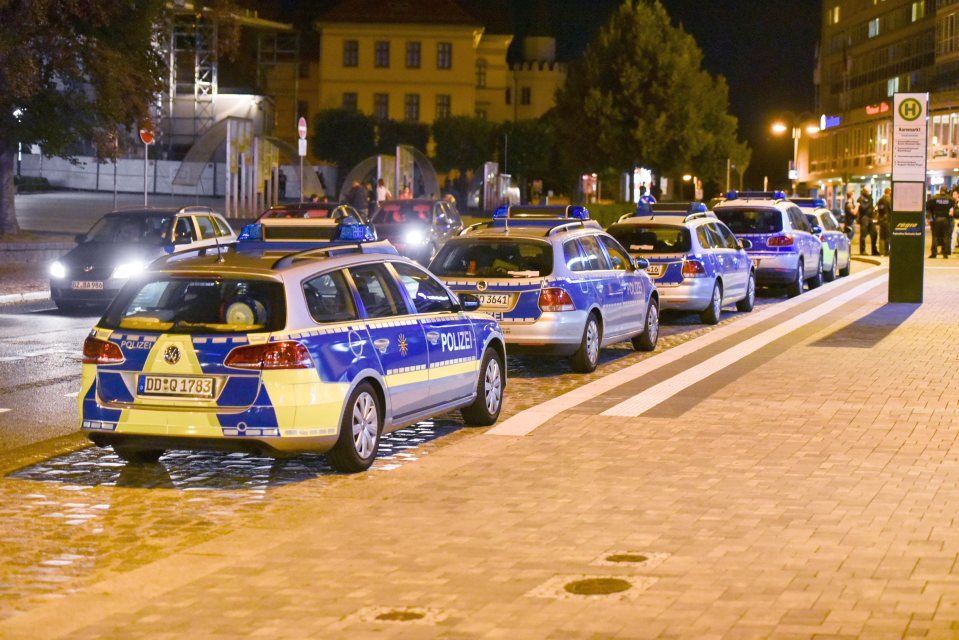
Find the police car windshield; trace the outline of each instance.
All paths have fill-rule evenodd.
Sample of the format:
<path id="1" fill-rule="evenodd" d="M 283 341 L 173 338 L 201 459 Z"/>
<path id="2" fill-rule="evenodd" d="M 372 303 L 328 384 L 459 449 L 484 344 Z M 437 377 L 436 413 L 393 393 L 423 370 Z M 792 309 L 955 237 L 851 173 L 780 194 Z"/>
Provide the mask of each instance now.
<path id="1" fill-rule="evenodd" d="M 155 215 L 130 214 L 126 215 L 107 215 L 100 219 L 83 238 L 83 243 L 132 244 L 162 245 L 169 242 L 170 226 L 173 219 L 173 215 Z"/>
<path id="2" fill-rule="evenodd" d="M 282 283 L 272 281 L 210 277 L 181 277 L 161 276 L 129 283 L 112 302 L 100 324 L 105 329 L 193 334 L 278 331 L 284 327 L 286 314 Z"/>
<path id="3" fill-rule="evenodd" d="M 778 209 L 771 207 L 718 207 L 714 211 L 717 217 L 729 227 L 734 234 L 762 234 L 777 233 L 783 230 L 782 214 Z"/>
<path id="4" fill-rule="evenodd" d="M 460 240 L 448 242 L 430 265 L 430 270 L 438 276 L 476 277 L 541 277 L 551 274 L 553 262 L 551 245 L 545 242 L 532 240 L 512 239 L 468 238 Z"/>
<path id="5" fill-rule="evenodd" d="M 620 224 L 609 227 L 608 232 L 622 244 L 629 252 L 641 254 L 650 253 L 674 253 L 687 252 L 691 250 L 691 242 L 689 230 L 685 226 L 667 225 L 652 225 Z"/>
<path id="6" fill-rule="evenodd" d="M 374 225 L 383 224 L 396 224 L 414 222 L 418 222 L 428 224 L 432 222 L 432 207 L 430 204 L 407 202 L 390 202 L 382 206 L 373 214 L 371 221 Z"/>

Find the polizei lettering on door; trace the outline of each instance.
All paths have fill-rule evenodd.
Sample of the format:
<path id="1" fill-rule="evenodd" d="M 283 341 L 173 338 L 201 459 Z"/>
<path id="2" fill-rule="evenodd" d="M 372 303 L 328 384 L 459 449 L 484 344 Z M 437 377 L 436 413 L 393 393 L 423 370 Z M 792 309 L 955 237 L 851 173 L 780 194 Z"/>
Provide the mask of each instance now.
<path id="1" fill-rule="evenodd" d="M 468 331 L 459 331 L 454 333 L 442 333 L 440 338 L 442 351 L 447 351 L 472 350 L 472 334 Z"/>

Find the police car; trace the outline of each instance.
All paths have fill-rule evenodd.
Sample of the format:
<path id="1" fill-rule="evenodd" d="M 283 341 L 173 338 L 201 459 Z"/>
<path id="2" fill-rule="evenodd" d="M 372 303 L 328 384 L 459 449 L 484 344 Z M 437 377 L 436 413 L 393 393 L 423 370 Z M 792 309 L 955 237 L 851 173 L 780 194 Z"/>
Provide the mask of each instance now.
<path id="1" fill-rule="evenodd" d="M 122 459 L 134 462 L 153 462 L 169 448 L 242 450 L 280 457 L 301 452 L 324 452 L 335 469 L 350 472 L 365 470 L 374 460 L 381 434 L 458 408 L 469 425 L 490 425 L 498 419 L 506 382 L 504 337 L 495 319 L 476 312 L 479 302 L 467 296 L 458 299 L 436 278 L 384 242 L 377 242 L 367 225 L 339 224 L 330 240 L 303 249 L 303 242 L 277 239 L 277 231 L 265 223 L 246 228 L 236 249 L 206 250 L 164 260 L 131 282 L 120 292 L 84 343 L 79 411 L 83 433 L 98 446 L 111 446 Z"/>
<path id="2" fill-rule="evenodd" d="M 654 280 L 660 295 L 662 308 L 698 312 L 702 321 L 708 324 L 718 324 L 723 305 L 735 303 L 739 311 L 751 311 L 755 302 L 756 284 L 753 264 L 745 249 L 751 246 L 750 240 L 740 240 L 701 202 L 651 204 L 640 201 L 634 214 L 625 215 L 606 230 L 634 256 L 643 257 L 650 261 L 647 271 Z"/>
<path id="3" fill-rule="evenodd" d="M 822 285 L 823 246 L 799 206 L 786 199 L 784 192 L 743 192 L 731 191 L 713 210 L 715 214 L 738 238 L 750 241 L 751 247 L 747 250 L 754 264 L 758 285 L 785 285 L 788 296 L 793 297 L 801 294 L 806 284 L 812 289 Z"/>
<path id="4" fill-rule="evenodd" d="M 849 238 L 842 230 L 834 215 L 826 206 L 825 200 L 821 198 L 789 198 L 800 207 L 815 233 L 822 243 L 823 263 L 823 279 L 828 282 L 832 281 L 839 277 L 849 276 L 851 269 L 851 244 Z"/>
<path id="5" fill-rule="evenodd" d="M 575 206 L 563 207 L 508 206 L 496 210 L 491 221 L 469 226 L 461 235 L 449 240 L 430 264 L 430 269 L 457 293 L 475 293 L 480 299 L 480 308 L 500 319 L 511 353 L 530 353 L 570 357 L 573 371 L 588 372 L 595 370 L 601 347 L 629 339 L 638 350 L 654 350 L 659 334 L 659 295 L 645 270 L 646 260 L 634 261 L 618 242 L 589 217 L 587 209 Z"/>

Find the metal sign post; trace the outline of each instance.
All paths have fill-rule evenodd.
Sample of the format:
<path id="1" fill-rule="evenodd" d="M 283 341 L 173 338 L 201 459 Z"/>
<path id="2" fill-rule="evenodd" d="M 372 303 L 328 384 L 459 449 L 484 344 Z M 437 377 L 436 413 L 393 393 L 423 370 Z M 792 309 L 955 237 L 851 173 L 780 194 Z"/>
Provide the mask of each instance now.
<path id="1" fill-rule="evenodd" d="M 299 179 L 300 203 L 304 202 L 304 157 L 306 156 L 307 148 L 306 138 L 307 134 L 307 123 L 305 117 L 300 117 L 298 121 L 298 133 L 299 139 L 298 144 L 299 166 Z"/>
<path id="2" fill-rule="evenodd" d="M 140 138 L 144 145 L 144 207 L 148 207 L 148 152 L 149 146 L 155 142 L 154 134 L 152 130 L 145 128 L 139 130 Z"/>
<path id="3" fill-rule="evenodd" d="M 921 303 L 923 295 L 923 281 L 925 230 L 924 212 L 927 157 L 927 137 L 928 93 L 897 93 L 894 97 L 892 144 L 893 151 L 892 160 L 893 204 L 890 222 L 890 266 L 888 290 L 888 302 Z"/>

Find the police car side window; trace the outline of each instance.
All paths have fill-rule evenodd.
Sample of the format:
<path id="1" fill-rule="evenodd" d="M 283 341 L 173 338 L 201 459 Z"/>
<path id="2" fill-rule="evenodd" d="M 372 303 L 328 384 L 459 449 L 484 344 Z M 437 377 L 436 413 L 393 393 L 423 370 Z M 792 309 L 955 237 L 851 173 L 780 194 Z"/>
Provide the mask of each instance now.
<path id="1" fill-rule="evenodd" d="M 738 244 L 734 235 L 723 224 L 716 222 L 710 222 L 708 225 L 711 231 L 716 235 L 720 242 L 721 247 L 729 249 L 738 249 Z"/>
<path id="2" fill-rule="evenodd" d="M 196 240 L 196 234 L 193 223 L 190 217 L 181 217 L 177 219 L 174 231 L 174 242 L 188 242 Z"/>
<path id="3" fill-rule="evenodd" d="M 212 222 L 208 216 L 196 216 L 195 219 L 200 232 L 201 239 L 211 239 L 216 235 Z"/>
<path id="4" fill-rule="evenodd" d="M 582 236 L 579 240 L 585 255 L 585 259 L 588 270 L 607 270 L 611 268 L 608 261 L 595 236 Z"/>
<path id="5" fill-rule="evenodd" d="M 825 212 L 820 216 L 824 230 L 831 231 L 838 231 L 838 225 L 830 212 Z"/>
<path id="6" fill-rule="evenodd" d="M 357 319 L 358 315 L 353 301 L 353 297 L 342 271 L 336 271 L 319 275 L 305 282 L 303 286 L 308 310 L 315 321 L 319 323 L 347 321 Z"/>
<path id="7" fill-rule="evenodd" d="M 696 233 L 700 246 L 704 249 L 715 248 L 715 242 L 711 234 L 708 233 L 705 225 L 701 225 L 696 228 Z"/>
<path id="8" fill-rule="evenodd" d="M 392 265 L 396 271 L 400 280 L 407 292 L 417 312 L 424 313 L 451 312 L 454 308 L 453 303 L 445 287 L 425 272 L 409 264 L 393 262 Z"/>
<path id="9" fill-rule="evenodd" d="M 580 250 L 578 243 L 574 239 L 564 243 L 563 248 L 565 261 L 568 269 L 573 272 L 578 272 L 586 270 L 585 260 Z"/>
<path id="10" fill-rule="evenodd" d="M 598 236 L 604 246 L 609 256 L 613 270 L 629 271 L 632 261 L 625 253 L 622 248 L 616 240 L 608 236 Z"/>
<path id="11" fill-rule="evenodd" d="M 812 231 L 811 227 L 803 214 L 797 208 L 791 208 L 789 211 L 790 219 L 794 229 L 811 233 Z"/>
<path id="12" fill-rule="evenodd" d="M 217 216 L 212 216 L 213 223 L 216 228 L 216 232 L 218 237 L 230 236 L 231 232 L 230 228 L 226 222 Z"/>
<path id="13" fill-rule="evenodd" d="M 408 311 L 391 276 L 382 265 L 361 265 L 349 268 L 349 272 L 353 280 L 367 316 L 371 318 L 387 317 L 397 315 L 406 315 Z"/>

